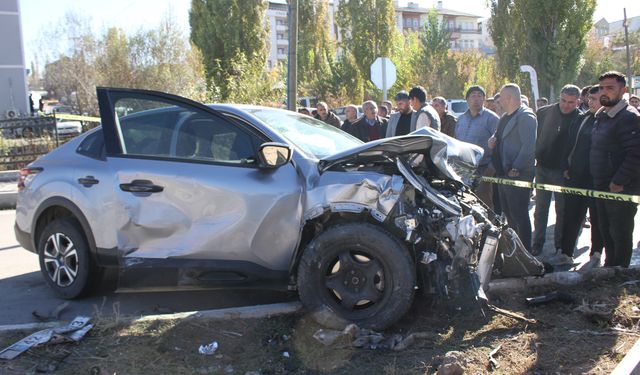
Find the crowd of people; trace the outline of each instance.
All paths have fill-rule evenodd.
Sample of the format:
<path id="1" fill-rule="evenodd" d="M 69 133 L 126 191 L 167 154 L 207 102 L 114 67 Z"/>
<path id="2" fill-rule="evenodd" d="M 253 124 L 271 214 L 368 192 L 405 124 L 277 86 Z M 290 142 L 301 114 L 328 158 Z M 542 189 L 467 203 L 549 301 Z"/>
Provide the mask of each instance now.
<path id="1" fill-rule="evenodd" d="M 302 112 L 341 129 L 365 142 L 387 137 L 405 135 L 423 127 L 430 127 L 456 139 L 482 147 L 485 152 L 478 169 L 478 176 L 494 177 L 631 195 L 640 195 L 640 97 L 627 94 L 626 78 L 622 73 L 612 71 L 601 74 L 596 84 L 582 88 L 567 83 L 561 90 L 558 102 L 549 104 L 549 100 L 543 97 L 536 100 L 537 111 L 530 107 L 528 99 L 514 82 L 506 84 L 493 96 L 488 96 L 483 87 L 473 84 L 464 94 L 469 108 L 457 118 L 449 111 L 445 97 L 436 96 L 428 103 L 426 88 L 419 86 L 395 94 L 395 108 L 389 100 L 379 104 L 370 100 L 362 103 L 363 115 L 358 118 L 357 106 L 351 104 L 345 108 L 346 119 L 342 121 L 333 113 L 325 102 L 319 102 L 314 113 L 305 108 Z M 525 247 L 535 256 L 541 256 L 545 243 L 550 203 L 554 196 L 556 219 L 554 231 L 554 246 L 557 252 L 548 261 L 555 265 L 572 264 L 577 241 L 582 227 L 591 227 L 591 259 L 588 266 L 599 265 L 604 251 L 604 265 L 629 267 L 632 255 L 634 220 L 638 204 L 623 200 L 598 199 L 585 195 L 556 193 L 537 189 L 534 196 L 532 189 L 480 181 L 473 188 L 477 196 L 496 212 L 504 214 L 508 224 L 515 230 Z M 529 205 L 532 195 L 535 202 L 533 231 L 529 214 Z"/>

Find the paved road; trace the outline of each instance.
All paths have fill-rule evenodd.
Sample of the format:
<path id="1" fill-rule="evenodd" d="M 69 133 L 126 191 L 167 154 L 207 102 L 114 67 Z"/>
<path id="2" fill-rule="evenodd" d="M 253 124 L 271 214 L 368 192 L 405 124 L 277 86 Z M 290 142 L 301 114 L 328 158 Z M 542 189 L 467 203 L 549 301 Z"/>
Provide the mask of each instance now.
<path id="1" fill-rule="evenodd" d="M 105 316 L 112 316 L 117 308 L 120 315 L 142 315 L 191 311 L 281 302 L 297 299 L 295 295 L 270 291 L 241 291 L 202 291 L 138 293 L 124 293 L 102 292 L 84 299 L 71 301 L 60 317 L 61 320 L 69 320 L 79 314 L 90 314 L 97 312 Z M 0 325 L 39 322 L 32 314 L 35 309 L 40 313 L 47 314 L 66 301 L 56 297 L 45 283 L 40 272 L 37 256 L 21 248 L 15 239 L 13 229 L 15 210 L 0 210 Z"/>

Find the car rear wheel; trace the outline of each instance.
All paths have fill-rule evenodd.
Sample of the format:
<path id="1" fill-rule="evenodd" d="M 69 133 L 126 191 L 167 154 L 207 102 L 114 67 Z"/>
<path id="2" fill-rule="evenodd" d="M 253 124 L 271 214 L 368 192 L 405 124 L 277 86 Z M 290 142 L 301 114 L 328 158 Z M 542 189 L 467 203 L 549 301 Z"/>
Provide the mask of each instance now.
<path id="1" fill-rule="evenodd" d="M 361 327 L 376 329 L 383 329 L 399 320 L 408 310 L 413 302 L 414 286 L 416 281 L 414 261 L 402 243 L 382 228 L 367 223 L 355 223 L 332 227 L 322 233 L 309 244 L 302 256 L 298 270 L 298 288 L 301 301 L 319 323 L 339 330 L 349 323 L 354 323 Z"/>
<path id="2" fill-rule="evenodd" d="M 47 225 L 40 236 L 38 243 L 38 250 L 40 267 L 44 277 L 51 288 L 61 297 L 67 299 L 77 298 L 88 292 L 93 281 L 98 275 L 97 269 L 90 256 L 88 245 L 77 221 L 72 219 L 57 219 Z"/>

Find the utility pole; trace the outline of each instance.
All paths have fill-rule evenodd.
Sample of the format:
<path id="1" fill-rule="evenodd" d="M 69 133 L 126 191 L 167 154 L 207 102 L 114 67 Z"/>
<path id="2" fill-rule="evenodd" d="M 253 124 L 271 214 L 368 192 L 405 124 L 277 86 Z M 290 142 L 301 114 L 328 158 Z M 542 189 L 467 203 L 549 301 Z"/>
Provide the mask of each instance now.
<path id="1" fill-rule="evenodd" d="M 288 56 L 287 88 L 287 108 L 292 111 L 297 111 L 297 53 L 298 31 L 298 0 L 288 0 L 288 20 L 289 28 L 288 33 L 289 37 Z"/>
<path id="2" fill-rule="evenodd" d="M 632 82 L 633 78 L 631 70 L 631 66 L 630 49 L 628 37 L 628 22 L 626 12 L 626 8 L 623 8 L 624 14 L 624 19 L 623 24 L 625 32 L 626 57 L 627 68 L 626 72 L 627 77 L 628 89 L 629 93 L 633 92 Z"/>

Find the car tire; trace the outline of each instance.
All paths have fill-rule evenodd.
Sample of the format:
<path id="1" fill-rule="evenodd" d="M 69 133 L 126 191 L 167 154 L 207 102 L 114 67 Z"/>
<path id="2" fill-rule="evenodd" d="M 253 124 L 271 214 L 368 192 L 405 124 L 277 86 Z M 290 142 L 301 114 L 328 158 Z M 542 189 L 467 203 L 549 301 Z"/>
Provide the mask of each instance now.
<path id="1" fill-rule="evenodd" d="M 366 223 L 353 223 L 331 227 L 316 237 L 305 249 L 299 264 L 297 282 L 300 299 L 315 320 L 322 325 L 336 329 L 343 329 L 348 323 L 354 323 L 362 328 L 383 329 L 396 322 L 408 311 L 413 301 L 416 279 L 415 262 L 403 244 L 381 227 Z"/>
<path id="2" fill-rule="evenodd" d="M 90 291 L 94 281 L 99 277 L 98 269 L 92 260 L 87 242 L 78 222 L 73 219 L 64 218 L 52 221 L 45 228 L 40 236 L 38 243 L 38 253 L 41 272 L 49 286 L 61 297 L 65 299 L 72 299 L 80 297 Z"/>

